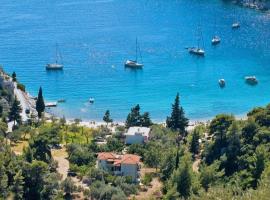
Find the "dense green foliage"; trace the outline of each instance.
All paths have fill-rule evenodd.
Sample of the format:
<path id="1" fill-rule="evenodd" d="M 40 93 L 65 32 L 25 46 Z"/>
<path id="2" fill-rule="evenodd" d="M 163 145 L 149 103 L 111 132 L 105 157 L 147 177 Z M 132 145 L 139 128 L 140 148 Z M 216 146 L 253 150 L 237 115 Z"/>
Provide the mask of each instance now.
<path id="1" fill-rule="evenodd" d="M 188 120 L 185 116 L 183 108 L 180 105 L 179 93 L 177 93 L 174 104 L 172 105 L 172 109 L 171 116 L 169 117 L 167 117 L 166 123 L 168 128 L 170 128 L 173 130 L 178 131 L 183 135 L 185 135 L 186 131 L 186 127 L 188 126 Z"/>
<path id="2" fill-rule="evenodd" d="M 22 110 L 20 104 L 21 103 L 17 100 L 16 96 L 12 104 L 12 106 L 9 113 L 9 119 L 10 121 L 14 121 L 14 126 L 15 124 L 16 123 L 20 124 L 21 122 L 21 116 L 20 114 Z"/>
<path id="3" fill-rule="evenodd" d="M 131 111 L 128 115 L 126 121 L 126 127 L 128 128 L 134 126 L 141 126 L 148 127 L 152 125 L 153 124 L 150 118 L 150 114 L 147 112 L 146 112 L 141 115 L 140 112 L 140 107 L 141 106 L 137 105 L 135 107 L 131 109 Z"/>
<path id="4" fill-rule="evenodd" d="M 110 115 L 110 111 L 108 110 L 107 110 L 104 115 L 103 120 L 103 121 L 107 123 L 107 124 L 113 122 L 113 121 Z"/>

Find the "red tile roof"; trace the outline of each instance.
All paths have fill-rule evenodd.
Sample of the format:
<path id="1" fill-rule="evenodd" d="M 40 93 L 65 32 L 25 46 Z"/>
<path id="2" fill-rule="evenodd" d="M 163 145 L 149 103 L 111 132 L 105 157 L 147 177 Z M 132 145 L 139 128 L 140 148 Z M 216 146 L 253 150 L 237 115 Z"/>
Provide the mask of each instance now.
<path id="1" fill-rule="evenodd" d="M 100 152 L 102 153 L 98 153 L 98 157 L 96 157 L 100 160 L 101 160 L 116 159 L 116 155 L 114 153 L 110 152 Z"/>
<path id="2" fill-rule="evenodd" d="M 140 156 L 135 155 L 131 154 L 126 154 L 124 155 L 123 155 L 121 163 L 124 164 L 138 164 L 140 160 Z"/>
<path id="3" fill-rule="evenodd" d="M 111 152 L 100 152 L 102 153 L 98 153 L 98 160 L 102 160 L 113 161 L 115 166 L 119 166 L 121 164 L 138 164 L 140 161 L 140 156 L 138 156 L 133 154 L 117 155 Z"/>

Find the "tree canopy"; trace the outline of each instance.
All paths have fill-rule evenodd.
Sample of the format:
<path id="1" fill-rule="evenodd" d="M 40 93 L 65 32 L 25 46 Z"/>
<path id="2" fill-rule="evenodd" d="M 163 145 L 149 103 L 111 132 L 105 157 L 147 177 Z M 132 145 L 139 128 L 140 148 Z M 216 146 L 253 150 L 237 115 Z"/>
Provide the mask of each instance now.
<path id="1" fill-rule="evenodd" d="M 180 105 L 180 102 L 179 93 L 177 93 L 174 104 L 172 104 L 172 109 L 171 116 L 169 117 L 167 117 L 166 123 L 168 128 L 170 128 L 173 130 L 178 131 L 183 135 L 185 135 L 186 131 L 186 128 L 188 125 L 189 120 L 185 117 L 185 114 L 183 109 Z"/>

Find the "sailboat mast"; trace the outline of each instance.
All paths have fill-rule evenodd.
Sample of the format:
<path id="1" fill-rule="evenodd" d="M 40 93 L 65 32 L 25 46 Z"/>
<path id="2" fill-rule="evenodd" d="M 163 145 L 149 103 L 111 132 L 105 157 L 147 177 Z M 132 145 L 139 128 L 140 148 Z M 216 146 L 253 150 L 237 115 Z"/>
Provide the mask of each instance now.
<path id="1" fill-rule="evenodd" d="M 136 60 L 135 60 L 137 63 L 138 55 L 138 41 L 136 36 Z"/>
<path id="2" fill-rule="evenodd" d="M 56 65 L 58 62 L 58 44 L 56 42 L 56 50 L 55 55 Z"/>

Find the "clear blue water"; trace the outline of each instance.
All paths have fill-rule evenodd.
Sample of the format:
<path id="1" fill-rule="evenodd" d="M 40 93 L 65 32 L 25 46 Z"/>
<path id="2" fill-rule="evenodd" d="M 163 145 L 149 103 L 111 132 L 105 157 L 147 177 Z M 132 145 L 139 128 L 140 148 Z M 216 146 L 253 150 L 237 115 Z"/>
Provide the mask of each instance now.
<path id="1" fill-rule="evenodd" d="M 163 120 L 170 113 L 171 105 L 177 92 L 181 94 L 181 102 L 189 118 L 194 119 L 208 118 L 220 113 L 233 113 L 237 115 L 243 114 L 253 107 L 267 104 L 270 100 L 270 53 L 269 49 L 270 31 L 270 15 L 226 4 L 219 0 L 173 0 L 169 1 L 157 0 L 52 0 L 29 0 L 25 1 L 15 0 L 2 0 L 0 10 L 0 62 L 9 73 L 15 70 L 20 81 L 26 85 L 27 91 L 36 96 L 39 86 L 43 87 L 45 97 L 47 101 L 53 101 L 64 98 L 67 102 L 52 110 L 55 114 L 69 118 L 76 118 L 101 120 L 106 109 L 110 109 L 114 120 L 124 120 L 131 107 L 139 103 L 143 111 L 149 111 L 153 119 L 157 121 Z M 136 36 L 139 40 L 145 66 L 143 70 L 139 71 L 125 70 L 123 64 L 125 60 L 134 56 Z M 198 58 L 188 54 L 185 47 L 196 44 L 196 27 L 201 24 L 206 54 L 205 58 Z M 45 64 L 53 60 L 56 41 L 60 47 L 65 67 L 63 72 L 46 72 Z M 253 87 L 245 84 L 244 79 L 245 75 L 256 75 L 259 81 L 258 85 Z M 222 39 L 221 45 L 215 47 L 211 46 L 211 38 L 216 30 Z M 241 29 L 233 31 L 230 26 L 235 17 L 239 18 L 241 25 Z M 217 82 L 219 78 L 226 78 L 226 88 L 220 89 Z M 90 105 L 86 102 L 90 97 L 94 97 L 96 101 L 94 105 Z M 217 30 L 213 26 L 216 18 Z"/>

